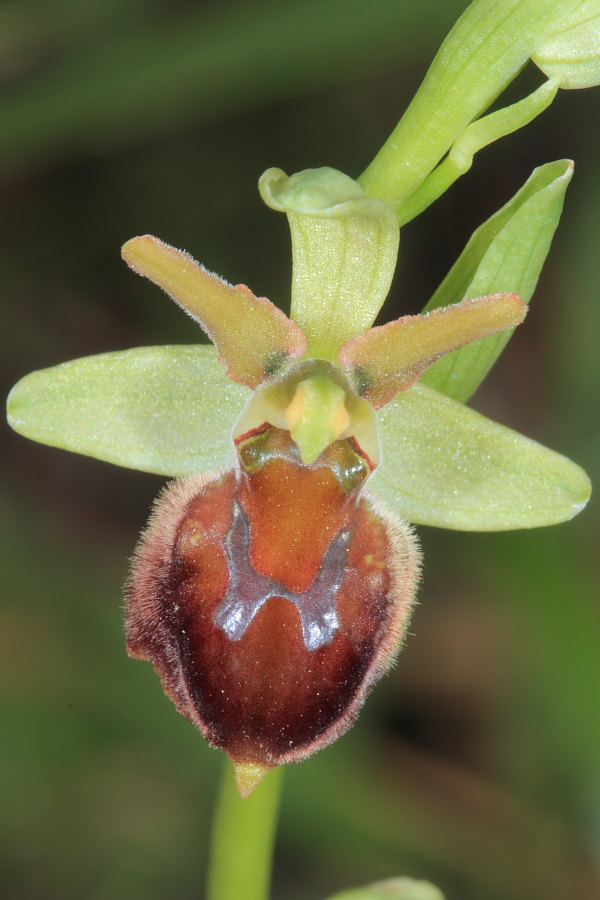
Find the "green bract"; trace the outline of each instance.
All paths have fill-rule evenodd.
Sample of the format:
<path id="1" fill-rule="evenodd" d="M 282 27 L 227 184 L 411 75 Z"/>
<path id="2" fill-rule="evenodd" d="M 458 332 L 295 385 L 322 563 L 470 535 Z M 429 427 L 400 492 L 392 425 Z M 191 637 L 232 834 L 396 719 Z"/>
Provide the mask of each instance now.
<path id="1" fill-rule="evenodd" d="M 426 306 L 425 311 L 493 291 L 515 291 L 527 305 L 532 296 L 562 211 L 565 193 L 573 174 L 573 163 L 569 160 L 561 160 L 538 167 L 512 199 L 474 232 L 463 252 Z M 478 341 L 449 354 L 432 365 L 423 375 L 423 382 L 465 403 L 473 394 L 506 345 L 512 332 L 506 331 Z"/>
<path id="2" fill-rule="evenodd" d="M 88 358 L 29 375 L 14 388 L 9 399 L 9 419 L 14 428 L 29 437 L 131 467 L 179 477 L 230 463 L 231 431 L 239 416 L 243 432 L 266 421 L 292 431 L 306 463 L 312 462 L 334 439 L 354 435 L 376 464 L 380 456 L 372 407 L 378 408 L 381 461 L 369 485 L 398 514 L 415 522 L 471 530 L 507 529 L 549 524 L 570 518 L 584 506 L 590 493 L 587 477 L 575 464 L 427 387 L 413 384 L 428 364 L 470 341 L 485 348 L 455 364 L 471 390 L 481 381 L 499 348 L 489 336 L 520 323 L 525 309 L 514 288 L 530 296 L 560 212 L 560 204 L 571 171 L 568 163 L 556 163 L 537 171 L 511 202 L 478 231 L 431 303 L 460 301 L 428 315 L 407 317 L 368 331 L 383 302 L 392 276 L 398 240 L 393 214 L 387 203 L 369 199 L 355 182 L 332 169 L 310 170 L 288 178 L 278 170 L 268 170 L 260 184 L 269 204 L 288 213 L 293 235 L 295 293 L 291 319 L 246 288 L 231 287 L 180 252 L 149 236 L 131 239 L 122 250 L 131 267 L 160 284 L 200 323 L 217 344 L 219 356 L 207 346 L 146 348 Z M 538 217 L 544 224 L 533 241 Z M 449 379 L 449 395 L 458 389 Z"/>

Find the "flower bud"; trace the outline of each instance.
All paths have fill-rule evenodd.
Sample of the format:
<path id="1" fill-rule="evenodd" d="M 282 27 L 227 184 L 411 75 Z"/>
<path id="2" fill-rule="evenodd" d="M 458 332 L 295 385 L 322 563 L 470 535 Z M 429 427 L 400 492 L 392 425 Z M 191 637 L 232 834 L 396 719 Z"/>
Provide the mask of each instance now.
<path id="1" fill-rule="evenodd" d="M 195 723 L 209 742 L 228 753 L 236 767 L 241 793 L 249 793 L 269 767 L 302 759 L 335 740 L 351 726 L 370 689 L 391 664 L 405 632 L 418 575 L 419 554 L 410 528 L 384 511 L 373 497 L 359 492 L 373 465 L 353 438 L 335 441 L 311 465 L 304 465 L 288 431 L 265 424 L 236 439 L 239 468 L 174 483 L 159 497 L 147 531 L 140 541 L 126 593 L 128 650 L 134 656 L 150 660 L 179 711 Z"/>

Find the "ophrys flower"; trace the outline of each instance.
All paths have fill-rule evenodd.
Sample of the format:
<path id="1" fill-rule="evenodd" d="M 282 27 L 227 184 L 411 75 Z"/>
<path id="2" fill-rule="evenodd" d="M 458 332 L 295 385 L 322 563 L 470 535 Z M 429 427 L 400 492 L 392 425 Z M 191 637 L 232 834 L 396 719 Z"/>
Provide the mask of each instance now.
<path id="1" fill-rule="evenodd" d="M 389 290 L 399 245 L 396 213 L 385 201 L 366 197 L 358 184 L 335 170 L 321 168 L 291 176 L 269 169 L 260 184 L 269 205 L 287 211 L 292 231 L 294 265 L 291 318 L 244 286 L 232 287 L 194 262 L 191 257 L 150 236 L 131 239 L 122 250 L 129 265 L 161 286 L 199 322 L 216 346 L 148 348 L 89 358 L 28 376 L 12 391 L 10 405 L 11 424 L 27 435 L 53 443 L 44 427 L 60 432 L 62 445 L 138 468 L 184 477 L 162 493 L 138 549 L 126 593 L 129 652 L 152 661 L 169 696 L 213 744 L 227 751 L 235 764 L 241 792 L 248 793 L 268 768 L 303 758 L 334 740 L 352 724 L 369 690 L 394 659 L 404 635 L 418 579 L 419 552 L 408 520 L 456 528 L 497 529 L 547 524 L 571 517 L 585 504 L 590 488 L 585 474 L 571 462 L 417 382 L 420 375 L 446 352 L 522 322 L 526 307 L 515 293 L 497 293 L 464 300 L 421 316 L 407 316 L 376 329 L 371 327 Z"/>

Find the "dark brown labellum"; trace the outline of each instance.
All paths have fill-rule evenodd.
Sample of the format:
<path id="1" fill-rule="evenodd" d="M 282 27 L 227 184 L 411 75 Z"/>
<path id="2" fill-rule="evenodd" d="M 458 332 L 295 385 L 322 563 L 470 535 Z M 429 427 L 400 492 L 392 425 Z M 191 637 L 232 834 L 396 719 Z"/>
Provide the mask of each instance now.
<path id="1" fill-rule="evenodd" d="M 371 687 L 393 661 L 406 627 L 418 574 L 419 554 L 409 527 L 391 517 L 370 494 L 359 491 L 371 467 L 353 440 L 335 441 L 313 465 L 303 465 L 289 433 L 266 425 L 237 440 L 239 468 L 172 484 L 159 498 L 148 527 L 139 544 L 126 594 L 128 649 L 131 655 L 151 661 L 178 710 L 196 724 L 209 742 L 227 752 L 240 772 L 262 774 L 275 765 L 300 760 L 333 741 L 350 727 Z"/>

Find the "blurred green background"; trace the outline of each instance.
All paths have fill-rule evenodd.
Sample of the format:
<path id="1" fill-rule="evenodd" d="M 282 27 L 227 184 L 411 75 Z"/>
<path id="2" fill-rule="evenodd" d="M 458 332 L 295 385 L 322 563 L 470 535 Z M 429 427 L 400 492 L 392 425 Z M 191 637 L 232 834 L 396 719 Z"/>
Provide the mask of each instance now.
<path id="1" fill-rule="evenodd" d="M 193 2 L 186 0 L 6 0 L 0 8 L 0 268 L 4 314 L 2 372 L 5 391 L 24 373 L 78 356 L 133 346 L 198 340 L 196 326 L 154 288 L 129 272 L 119 259 L 119 245 L 134 234 L 151 232 L 199 257 L 209 268 L 287 306 L 291 265 L 285 219 L 261 206 L 255 186 L 259 173 L 272 164 L 289 171 L 327 164 L 358 176 L 397 121 L 449 26 L 466 5 L 462 0 L 328 0 Z M 473 535 L 420 528 L 426 558 L 424 580 L 407 647 L 391 675 L 377 688 L 354 730 L 340 742 L 287 774 L 274 881 L 275 900 L 319 900 L 335 890 L 398 874 L 433 880 L 451 900 L 593 900 L 600 897 L 600 595 L 597 503 L 572 523 L 531 532 Z M 190 900 L 201 897 L 211 812 L 221 760 L 165 699 L 149 665 L 126 659 L 119 608 L 127 561 L 162 480 L 29 443 L 5 428 L 1 532 L 3 590 L 0 666 L 4 669 L 0 743 L 2 896 L 14 900 Z M 403 231 L 399 272 L 383 317 L 420 310 L 474 228 L 509 198 L 538 164 L 569 155 L 577 171 L 530 316 L 475 399 L 476 407 L 570 456 L 600 477 L 599 363 L 600 91 L 563 93 L 535 124 L 480 154 L 473 169 L 438 204 Z M 531 66 L 508 94 L 517 98 L 542 79 Z"/>

